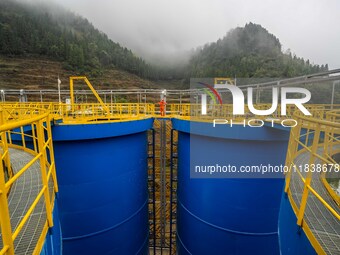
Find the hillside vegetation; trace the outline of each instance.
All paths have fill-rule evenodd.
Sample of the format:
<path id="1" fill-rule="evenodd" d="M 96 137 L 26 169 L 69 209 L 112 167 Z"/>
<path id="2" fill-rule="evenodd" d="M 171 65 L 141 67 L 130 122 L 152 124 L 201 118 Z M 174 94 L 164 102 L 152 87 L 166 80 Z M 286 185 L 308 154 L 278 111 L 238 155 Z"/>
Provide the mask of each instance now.
<path id="1" fill-rule="evenodd" d="M 242 27 L 238 27 L 228 32 L 223 38 L 192 51 L 191 59 L 185 66 L 181 65 L 177 67 L 160 67 L 155 64 L 146 63 L 143 59 L 137 56 L 130 50 L 113 41 L 104 33 L 95 28 L 88 20 L 57 5 L 28 2 L 24 3 L 13 0 L 0 0 L 0 88 L 16 88 L 37 89 L 56 88 L 56 80 L 58 76 L 62 77 L 63 85 L 68 84 L 63 81 L 68 80 L 68 76 L 75 75 L 85 75 L 101 89 L 120 88 L 146 88 L 159 86 L 163 88 L 188 88 L 190 77 L 221 77 L 254 78 L 281 78 L 292 77 L 327 70 L 327 65 L 316 65 L 296 56 L 289 51 L 283 52 L 280 40 L 260 25 L 250 23 Z"/>
<path id="2" fill-rule="evenodd" d="M 235 77 L 250 78 L 255 77 L 259 78 L 266 77 L 291 77 L 328 70 L 328 65 L 313 65 L 309 60 L 305 60 L 292 54 L 289 50 L 285 53 L 282 52 L 282 46 L 278 38 L 271 34 L 264 28 L 256 24 L 250 23 L 242 27 L 235 28 L 227 33 L 226 36 L 216 42 L 208 44 L 201 48 L 197 49 L 189 64 L 189 71 L 192 77 Z"/>
<path id="3" fill-rule="evenodd" d="M 101 75 L 104 68 L 117 68 L 126 71 L 144 78 L 156 78 L 156 72 L 153 72 L 151 67 L 142 59 L 136 56 L 128 49 L 119 45 L 108 38 L 107 35 L 101 32 L 92 25 L 88 20 L 69 12 L 58 6 L 28 3 L 20 3 L 13 0 L 0 0 L 0 54 L 8 56 L 24 56 L 35 55 L 44 56 L 57 61 L 62 61 L 64 69 L 77 73 L 86 73 L 92 76 L 97 76 Z"/>

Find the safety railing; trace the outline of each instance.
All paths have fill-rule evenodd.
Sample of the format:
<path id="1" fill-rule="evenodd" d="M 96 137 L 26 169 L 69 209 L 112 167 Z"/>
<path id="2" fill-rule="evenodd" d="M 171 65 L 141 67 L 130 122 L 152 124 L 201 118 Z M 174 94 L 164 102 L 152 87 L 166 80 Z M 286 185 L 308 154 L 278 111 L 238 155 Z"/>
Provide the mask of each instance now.
<path id="1" fill-rule="evenodd" d="M 102 105 L 98 104 L 85 104 L 65 105 L 61 105 L 61 109 L 59 105 L 53 105 L 53 112 L 57 117 L 60 112 L 64 122 L 71 122 L 76 119 L 77 122 L 100 121 L 107 121 L 109 120 L 114 121 L 139 119 L 154 115 L 154 105 L 150 104 L 140 104 L 128 103 L 124 104 L 122 103 L 120 104 L 106 104 L 105 110 Z"/>
<path id="2" fill-rule="evenodd" d="M 339 109 L 335 110 L 332 110 L 327 112 L 326 115 L 327 120 L 333 122 L 340 122 L 340 113 Z"/>
<path id="3" fill-rule="evenodd" d="M 308 198 L 312 195 L 328 210 L 330 214 L 338 220 L 340 220 L 339 210 L 335 210 L 337 206 L 330 204 L 328 199 L 318 193 L 317 188 L 313 184 L 313 178 L 320 178 L 324 185 L 328 185 L 325 179 L 325 174 L 331 172 L 335 172 L 339 173 L 339 162 L 336 162 L 333 156 L 340 148 L 340 134 L 339 111 L 334 111 L 330 112 L 326 112 L 322 115 L 325 119 L 319 118 L 313 118 L 305 116 L 296 112 L 294 116 L 298 123 L 296 127 L 291 129 L 288 151 L 287 152 L 286 165 L 290 170 L 286 175 L 285 191 L 289 196 L 295 212 L 297 216 L 297 225 L 308 228 L 304 223 L 306 209 Z M 296 201 L 292 198 L 291 189 L 292 175 L 296 173 L 303 186 L 302 196 L 300 201 Z M 308 163 L 301 165 L 298 161 L 300 153 L 307 153 L 308 157 Z M 337 204 L 336 196 L 332 197 Z"/>
<path id="4" fill-rule="evenodd" d="M 110 104 L 95 103 L 75 104 L 67 104 L 55 102 L 47 103 L 42 103 L 36 102 L 34 103 L 4 103 L 0 104 L 11 109 L 5 116 L 5 120 L 15 120 L 19 118 L 29 118 L 38 114 L 40 109 L 48 110 L 55 119 L 61 119 L 65 123 L 82 123 L 106 121 L 114 121 L 133 120 L 151 117 L 161 117 L 158 104 L 144 103 L 118 103 Z M 233 104 L 208 104 L 206 108 L 206 114 L 202 115 L 202 108 L 201 104 L 170 104 L 166 106 L 166 113 L 165 117 L 174 117 L 195 120 L 210 120 L 214 118 L 223 118 L 237 120 L 237 119 L 254 118 L 258 119 L 269 118 L 288 118 L 292 117 L 297 108 L 291 104 L 286 107 L 286 115 L 281 117 L 281 105 L 279 105 L 274 113 L 270 115 L 261 116 L 253 114 L 245 104 L 245 115 L 233 115 Z M 311 112 L 313 117 L 319 119 L 333 118 L 333 120 L 340 118 L 336 110 L 331 111 L 327 118 L 326 112 L 330 111 L 331 107 L 334 109 L 340 109 L 340 105 L 310 105 L 306 104 L 306 109 Z M 271 104 L 258 104 L 253 107 L 258 110 L 267 110 L 271 108 Z"/>
<path id="5" fill-rule="evenodd" d="M 37 107 L 33 113 L 32 108 L 13 109 L 2 106 L 0 109 L 0 142 L 1 148 L 0 155 L 2 162 L 0 166 L 0 216 L 1 234 L 3 247 L 0 247 L 0 255 L 5 254 L 14 254 L 14 243 L 16 239 L 23 230 L 39 202 L 43 199 L 46 211 L 46 221 L 45 228 L 52 227 L 53 225 L 52 213 L 54 201 L 54 194 L 50 194 L 49 184 L 52 180 L 54 190 L 53 193 L 58 191 L 55 167 L 51 128 L 51 119 L 48 111 Z M 32 204 L 28 207 L 27 211 L 23 212 L 22 217 L 14 229 L 11 223 L 10 211 L 8 198 L 11 186 L 19 180 L 23 175 L 35 163 L 39 163 L 42 185 L 38 193 Z M 20 169 L 15 172 L 12 171 L 11 152 L 11 148 L 16 148 L 32 154 L 34 157 L 25 165 Z M 41 249 L 44 239 L 43 237 L 39 245 Z M 36 249 L 38 255 L 40 249 Z"/>
<path id="6" fill-rule="evenodd" d="M 249 109 L 247 105 L 245 105 L 245 110 L 244 115 L 233 115 L 233 104 L 225 104 L 221 105 L 217 104 L 208 104 L 206 108 L 206 113 L 202 115 L 202 104 L 171 104 L 169 113 L 173 116 L 178 116 L 183 118 L 200 119 L 205 120 L 203 119 L 219 118 L 221 117 L 231 119 L 245 118 L 249 117 L 264 118 L 281 118 L 281 105 L 278 105 L 276 110 L 273 114 L 262 117 L 258 115 L 253 114 Z M 311 113 L 313 117 L 318 119 L 322 119 L 326 118 L 325 113 L 333 107 L 339 109 L 340 105 L 320 105 L 316 104 L 310 105 L 306 104 L 305 106 L 307 110 Z M 294 112 L 298 110 L 295 105 L 287 105 L 285 118 L 289 117 L 293 117 Z M 257 104 L 253 107 L 257 110 L 267 110 L 273 106 L 269 104 Z"/>
<path id="7" fill-rule="evenodd" d="M 12 109 L 5 113 L 5 120 L 9 121 L 12 120 L 17 120 L 18 118 L 25 119 L 29 118 L 37 114 L 42 110 L 48 110 L 54 119 L 62 119 L 64 123 L 82 123 L 104 121 L 113 121 L 132 120 L 155 116 L 155 104 L 131 103 L 127 103 L 105 104 L 105 108 L 103 108 L 102 104 L 97 103 L 79 104 L 64 104 L 55 102 L 53 103 L 16 103 L 12 104 L 6 103 L 0 104 L 5 107 Z"/>
<path id="8" fill-rule="evenodd" d="M 22 103 L 16 102 L 18 103 L 4 103 L 0 104 L 0 106 L 4 108 L 3 115 L 4 121 L 7 123 L 11 121 L 17 122 L 16 121 L 25 119 L 29 119 L 36 116 L 46 112 L 46 110 L 50 109 L 52 104 L 30 103 Z"/>

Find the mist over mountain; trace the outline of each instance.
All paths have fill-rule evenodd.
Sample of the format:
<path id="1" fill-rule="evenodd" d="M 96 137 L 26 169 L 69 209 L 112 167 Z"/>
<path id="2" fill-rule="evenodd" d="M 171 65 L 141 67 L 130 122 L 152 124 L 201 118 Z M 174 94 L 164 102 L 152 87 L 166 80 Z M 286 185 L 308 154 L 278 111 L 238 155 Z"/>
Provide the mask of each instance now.
<path id="1" fill-rule="evenodd" d="M 74 71 L 76 73 L 85 73 L 96 76 L 101 74 L 102 68 L 118 68 L 140 76 L 144 78 L 156 78 L 155 71 L 141 58 L 137 56 L 128 49 L 109 39 L 107 35 L 97 29 L 87 20 L 52 3 L 19 2 L 10 0 L 2 0 L 0 3 L 0 54 L 11 56 L 28 56 L 31 54 L 46 56 L 52 59 L 62 61 L 65 69 Z"/>
<path id="2" fill-rule="evenodd" d="M 329 65 L 317 65 L 311 64 L 309 60 L 305 60 L 293 54 L 289 50 L 284 53 L 282 51 L 282 46 L 278 38 L 273 35 L 260 25 L 251 23 L 247 23 L 244 27 L 238 27 L 228 32 L 226 36 L 216 42 L 208 44 L 202 47 L 197 49 L 190 61 L 189 67 L 191 76 L 196 77 L 216 77 L 220 76 L 249 78 L 250 77 L 290 77 L 327 70 Z"/>
<path id="3" fill-rule="evenodd" d="M 42 57 L 61 62 L 64 69 L 73 73 L 95 77 L 101 76 L 106 70 L 119 69 L 144 78 L 155 80 L 183 80 L 188 83 L 189 77 L 213 77 L 217 76 L 232 77 L 289 77 L 327 70 L 328 66 L 311 64 L 309 60 L 305 60 L 296 56 L 289 51 L 282 52 L 282 46 L 279 39 L 258 24 L 249 23 L 242 27 L 238 27 L 229 31 L 223 38 L 198 48 L 179 51 L 167 51 L 165 48 L 163 54 L 152 53 L 149 49 L 143 53 L 147 61 L 129 49 L 112 40 L 103 32 L 94 27 L 87 19 L 73 13 L 56 4 L 47 2 L 4 0 L 0 0 L 0 54 L 7 57 L 11 56 L 27 58 L 34 57 Z M 141 45 L 137 52 L 144 52 Z"/>

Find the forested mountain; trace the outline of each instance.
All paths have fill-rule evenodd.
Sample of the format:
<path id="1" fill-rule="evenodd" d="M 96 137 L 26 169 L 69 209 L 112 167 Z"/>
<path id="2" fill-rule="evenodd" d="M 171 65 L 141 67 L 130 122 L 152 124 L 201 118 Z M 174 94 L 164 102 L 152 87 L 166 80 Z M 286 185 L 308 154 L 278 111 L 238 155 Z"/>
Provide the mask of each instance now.
<path id="1" fill-rule="evenodd" d="M 110 70 L 122 70 L 145 79 L 157 80 L 178 81 L 179 86 L 184 83 L 179 80 L 188 82 L 190 77 L 241 77 L 245 78 L 274 77 L 279 78 L 290 77 L 327 70 L 327 65 L 315 65 L 288 52 L 283 53 L 279 39 L 259 25 L 251 23 L 234 29 L 228 32 L 224 38 L 194 50 L 188 64 L 169 68 L 161 67 L 147 63 L 141 58 L 135 55 L 132 51 L 109 39 L 107 35 L 95 28 L 88 20 L 62 8 L 54 4 L 33 3 L 33 1 L 21 2 L 14 0 L 0 0 L 0 56 L 22 58 L 42 58 L 60 62 L 65 70 L 76 75 L 86 75 L 92 78 L 101 76 Z"/>
<path id="2" fill-rule="evenodd" d="M 322 66 L 311 64 L 308 59 L 306 62 L 303 58 L 299 58 L 289 52 L 283 53 L 281 44 L 277 38 L 260 25 L 249 23 L 242 27 L 236 28 L 228 32 L 224 38 L 220 39 L 216 42 L 208 44 L 201 48 L 197 49 L 189 64 L 189 72 L 192 77 L 216 77 L 220 76 L 231 77 L 241 77 L 245 78 L 256 77 L 290 77 L 327 70 L 328 66 L 323 64 Z"/>
<path id="3" fill-rule="evenodd" d="M 31 54 L 46 56 L 54 60 L 59 60 L 64 62 L 65 69 L 74 71 L 78 73 L 86 73 L 93 76 L 100 75 L 102 68 L 115 67 L 137 75 L 144 78 L 157 78 L 157 72 L 150 67 L 144 60 L 136 56 L 129 50 L 110 40 L 106 35 L 95 28 L 88 20 L 74 14 L 56 5 L 38 3 L 40 4 L 16 2 L 15 0 L 0 0 L 0 54 L 8 56 L 28 56 Z"/>

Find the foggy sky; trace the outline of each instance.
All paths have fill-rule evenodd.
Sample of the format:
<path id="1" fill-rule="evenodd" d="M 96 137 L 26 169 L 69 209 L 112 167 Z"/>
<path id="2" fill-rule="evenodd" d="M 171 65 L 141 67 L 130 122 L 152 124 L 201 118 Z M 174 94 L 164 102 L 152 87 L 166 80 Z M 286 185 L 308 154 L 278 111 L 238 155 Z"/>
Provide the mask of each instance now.
<path id="1" fill-rule="evenodd" d="M 340 0 L 334 0 L 321 1 L 317 0 L 189 0 L 58 0 L 57 2 L 72 11 L 85 17 L 100 30 L 108 34 L 111 39 L 131 49 L 138 54 L 148 59 L 170 59 L 192 49 L 223 37 L 229 30 L 238 26 L 243 26 L 249 22 L 260 24 L 273 34 L 279 38 L 284 50 L 289 49 L 298 56 L 320 65 L 328 63 L 330 69 L 340 68 Z"/>

